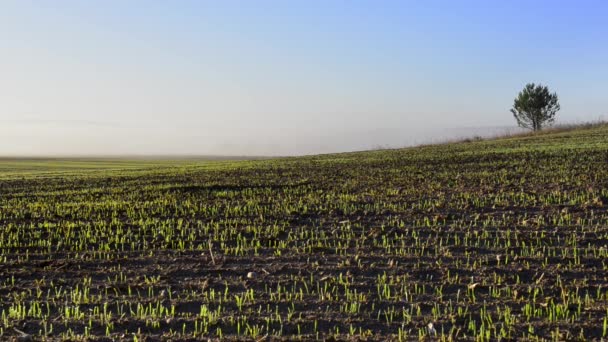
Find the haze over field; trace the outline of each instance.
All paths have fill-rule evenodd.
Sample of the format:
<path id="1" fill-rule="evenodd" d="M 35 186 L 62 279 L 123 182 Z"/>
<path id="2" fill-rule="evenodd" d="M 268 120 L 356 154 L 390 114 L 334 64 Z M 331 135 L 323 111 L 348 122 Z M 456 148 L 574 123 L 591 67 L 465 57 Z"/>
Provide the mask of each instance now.
<path id="1" fill-rule="evenodd" d="M 388 1 L 380 2 L 298 1 L 191 1 L 171 2 L 149 1 L 52 1 L 3 1 L 0 5 L 0 155 L 145 154 L 288 155 L 346 151 L 438 141 L 458 136 L 498 133 L 516 128 L 509 110 L 515 95 L 527 81 L 545 83 L 559 94 L 562 107 L 557 120 L 564 122 L 595 120 L 608 113 L 608 45 L 604 44 L 608 31 L 608 4 L 604 1 L 513 1 L 500 3 L 485 1 Z"/>

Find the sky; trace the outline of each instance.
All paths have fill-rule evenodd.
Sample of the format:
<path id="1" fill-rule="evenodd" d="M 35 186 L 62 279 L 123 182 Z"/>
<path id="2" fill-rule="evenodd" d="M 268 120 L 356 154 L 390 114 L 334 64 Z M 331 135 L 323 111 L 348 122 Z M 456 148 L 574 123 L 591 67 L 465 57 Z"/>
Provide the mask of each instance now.
<path id="1" fill-rule="evenodd" d="M 459 136 L 509 130 L 517 126 L 510 110 L 515 96 L 527 82 L 542 83 L 559 94 L 562 110 L 557 114 L 558 123 L 608 119 L 608 1 L 485 1 L 312 1 L 157 1 L 153 0 L 55 1 L 4 0 L 0 2 L 0 156 L 91 155 L 297 155 L 362 150 L 441 141 Z"/>

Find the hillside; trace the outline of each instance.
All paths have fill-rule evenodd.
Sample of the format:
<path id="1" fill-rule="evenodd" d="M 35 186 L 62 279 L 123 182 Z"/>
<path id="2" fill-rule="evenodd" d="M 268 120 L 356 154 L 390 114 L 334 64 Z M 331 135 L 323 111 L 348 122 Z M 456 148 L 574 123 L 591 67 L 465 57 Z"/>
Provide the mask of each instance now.
<path id="1" fill-rule="evenodd" d="M 32 336 L 51 339 L 175 339 L 270 340 L 321 339 L 352 340 L 416 340 L 430 336 L 454 340 L 597 339 L 608 337 L 608 208 L 608 125 L 487 140 L 434 145 L 401 149 L 250 161 L 174 161 L 0 160 L 0 303 L 2 339 Z"/>

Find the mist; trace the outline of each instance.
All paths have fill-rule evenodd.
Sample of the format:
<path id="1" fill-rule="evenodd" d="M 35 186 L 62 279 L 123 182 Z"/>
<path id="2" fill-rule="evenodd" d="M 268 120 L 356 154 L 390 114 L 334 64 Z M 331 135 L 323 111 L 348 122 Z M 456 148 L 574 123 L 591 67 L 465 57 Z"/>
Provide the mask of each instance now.
<path id="1" fill-rule="evenodd" d="M 367 129 L 344 131 L 326 129 L 306 132 L 288 131 L 266 132 L 262 135 L 258 135 L 254 132 L 233 132 L 232 136 L 225 134 L 203 134 L 186 126 L 162 127 L 137 127 L 125 125 L 96 122 L 62 121 L 23 121 L 3 122 L 0 129 L 2 139 L 9 144 L 4 144 L 4 156 L 170 156 L 285 156 L 319 154 L 389 148 L 398 148 L 430 143 L 439 143 L 473 136 L 490 137 L 522 131 L 515 127 L 470 127 L 450 128 L 441 126 L 428 128 L 420 127 L 401 128 Z M 35 140 L 24 137 L 22 132 L 35 137 Z"/>

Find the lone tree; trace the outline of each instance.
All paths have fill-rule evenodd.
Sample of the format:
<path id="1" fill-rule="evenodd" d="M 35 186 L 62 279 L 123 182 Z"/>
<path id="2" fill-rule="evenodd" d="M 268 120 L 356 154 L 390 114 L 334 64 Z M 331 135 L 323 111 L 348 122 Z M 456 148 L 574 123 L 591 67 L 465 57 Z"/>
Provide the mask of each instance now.
<path id="1" fill-rule="evenodd" d="M 560 110 L 557 93 L 550 93 L 548 87 L 532 83 L 528 83 L 515 99 L 513 107 L 511 110 L 520 127 L 531 129 L 534 131 L 538 131 L 546 124 L 554 122 L 556 112 Z"/>

